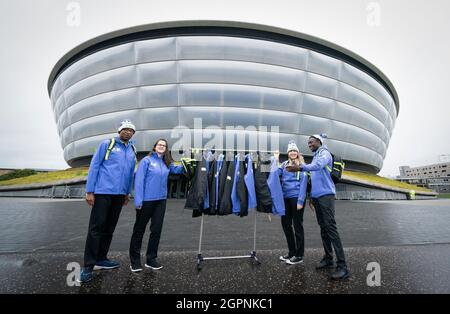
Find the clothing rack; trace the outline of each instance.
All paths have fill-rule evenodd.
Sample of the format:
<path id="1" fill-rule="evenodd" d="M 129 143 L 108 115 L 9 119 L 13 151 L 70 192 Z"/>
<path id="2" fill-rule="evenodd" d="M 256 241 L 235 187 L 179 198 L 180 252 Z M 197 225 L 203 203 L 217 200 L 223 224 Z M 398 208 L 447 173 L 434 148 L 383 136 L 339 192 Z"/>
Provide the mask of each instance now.
<path id="1" fill-rule="evenodd" d="M 202 267 L 202 262 L 206 260 L 211 260 L 232 259 L 236 259 L 249 258 L 255 261 L 257 265 L 261 264 L 256 255 L 256 226 L 257 212 L 255 208 L 254 213 L 254 220 L 253 243 L 253 250 L 248 255 L 226 256 L 203 257 L 201 249 L 202 247 L 203 232 L 204 218 L 204 214 L 202 214 L 201 218 L 200 231 L 199 244 L 197 258 L 197 270 L 201 271 Z"/>
<path id="2" fill-rule="evenodd" d="M 256 242 L 257 220 L 257 211 L 258 210 L 254 209 L 254 219 L 253 242 L 253 250 L 247 255 L 226 256 L 222 256 L 204 257 L 202 254 L 202 246 L 204 223 L 204 213 L 201 217 L 200 231 L 198 251 L 197 258 L 197 269 L 199 272 L 202 268 L 204 261 L 209 260 L 241 259 L 247 259 L 249 258 L 254 261 L 257 265 L 261 264 L 256 255 Z M 259 155 L 260 153 L 267 154 L 272 154 L 273 151 L 248 150 L 228 149 L 222 149 L 200 148 L 190 148 L 189 151 L 191 155 L 197 153 L 210 151 L 216 153 L 216 152 L 225 153 L 229 153 L 234 152 L 234 155 L 241 154 L 248 154 L 256 153 Z"/>

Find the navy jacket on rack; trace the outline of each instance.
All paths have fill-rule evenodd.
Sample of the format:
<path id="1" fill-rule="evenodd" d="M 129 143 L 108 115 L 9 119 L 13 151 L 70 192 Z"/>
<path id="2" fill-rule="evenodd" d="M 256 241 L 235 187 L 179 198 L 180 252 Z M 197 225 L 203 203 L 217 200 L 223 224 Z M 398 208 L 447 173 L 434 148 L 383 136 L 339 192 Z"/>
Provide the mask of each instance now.
<path id="1" fill-rule="evenodd" d="M 224 155 L 221 154 L 213 163 L 211 168 L 210 166 L 209 177 L 211 178 L 209 186 L 210 196 L 210 202 L 209 215 L 215 215 L 218 213 L 220 202 L 221 196 L 219 193 L 219 178 L 220 172 L 222 168 L 223 163 Z M 222 191 L 223 193 L 223 188 Z"/>
<path id="2" fill-rule="evenodd" d="M 253 170 L 253 163 L 251 154 L 247 154 L 246 157 L 247 170 L 244 179 L 248 194 L 248 211 L 253 210 L 251 209 L 256 209 L 257 205 L 255 186 Z"/>
<path id="3" fill-rule="evenodd" d="M 248 195 L 247 190 L 244 179 L 245 173 L 244 157 L 239 154 L 235 157 L 235 168 L 234 181 L 231 198 L 232 198 L 232 211 L 233 213 L 242 217 L 248 215 Z"/>
<path id="4" fill-rule="evenodd" d="M 245 167 L 245 162 L 242 158 L 239 162 L 240 171 L 239 172 L 237 186 L 237 191 L 240 202 L 240 209 L 239 216 L 242 217 L 247 216 L 249 211 L 248 204 L 248 192 L 245 181 L 245 176 L 246 172 Z"/>
<path id="5" fill-rule="evenodd" d="M 215 186 L 216 181 L 215 174 L 216 176 L 217 162 L 214 160 L 210 162 L 208 174 L 208 181 L 209 201 L 209 207 L 208 214 L 211 215 L 216 215 L 216 202 L 217 196 Z"/>
<path id="6" fill-rule="evenodd" d="M 192 209 L 193 211 L 192 216 L 195 217 L 201 216 L 204 211 L 205 200 L 206 196 L 207 186 L 207 173 L 206 162 L 203 158 L 201 161 L 197 161 L 197 165 L 195 168 L 194 178 L 192 180 L 191 185 L 188 191 L 185 206 L 186 209 Z"/>
<path id="7" fill-rule="evenodd" d="M 270 160 L 268 161 L 258 161 L 256 168 L 254 172 L 254 180 L 255 188 L 257 203 L 257 210 L 261 212 L 268 213 L 272 213 L 272 199 L 268 185 L 267 181 L 269 172 L 265 171 L 266 169 L 270 169 Z"/>
<path id="8" fill-rule="evenodd" d="M 218 183 L 218 191 L 217 196 L 218 194 L 217 207 L 217 211 L 219 215 L 223 215 L 223 214 L 220 209 L 221 208 L 221 204 L 223 197 L 224 190 L 226 182 L 228 167 L 230 162 L 225 160 L 222 163 L 222 164 L 221 168 L 219 172 Z"/>
<path id="9" fill-rule="evenodd" d="M 233 161 L 226 161 L 227 167 L 226 175 L 225 179 L 223 183 L 221 182 L 223 185 L 223 193 L 221 196 L 221 200 L 219 210 L 219 215 L 227 215 L 232 213 L 232 203 L 231 196 L 234 180 L 235 166 L 235 162 Z"/>
<path id="10" fill-rule="evenodd" d="M 205 163 L 207 175 L 207 180 L 205 190 L 206 188 L 205 195 L 204 205 L 203 208 L 204 208 L 203 213 L 205 214 L 209 214 L 210 202 L 210 187 L 212 178 L 211 174 L 210 169 L 213 165 L 215 162 L 213 154 L 209 151 L 203 156 Z"/>

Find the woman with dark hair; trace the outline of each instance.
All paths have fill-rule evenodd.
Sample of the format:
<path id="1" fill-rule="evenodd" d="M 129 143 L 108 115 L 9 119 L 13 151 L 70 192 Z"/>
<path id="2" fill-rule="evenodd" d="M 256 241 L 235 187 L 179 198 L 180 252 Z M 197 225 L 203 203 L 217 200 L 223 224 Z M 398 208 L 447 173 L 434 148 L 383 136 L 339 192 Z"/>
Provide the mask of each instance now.
<path id="1" fill-rule="evenodd" d="M 169 150 L 167 141 L 164 139 L 159 139 L 155 143 L 151 152 L 140 161 L 135 178 L 135 196 L 134 200 L 136 211 L 136 219 L 133 230 L 129 251 L 131 264 L 130 268 L 132 272 L 137 272 L 142 271 L 141 260 L 141 249 L 143 236 L 147 225 L 150 219 L 150 235 L 147 250 L 145 267 L 157 270 L 163 267 L 156 259 L 165 212 L 167 195 L 167 185 L 169 173 L 179 174 L 183 172 L 183 166 L 175 166 Z"/>

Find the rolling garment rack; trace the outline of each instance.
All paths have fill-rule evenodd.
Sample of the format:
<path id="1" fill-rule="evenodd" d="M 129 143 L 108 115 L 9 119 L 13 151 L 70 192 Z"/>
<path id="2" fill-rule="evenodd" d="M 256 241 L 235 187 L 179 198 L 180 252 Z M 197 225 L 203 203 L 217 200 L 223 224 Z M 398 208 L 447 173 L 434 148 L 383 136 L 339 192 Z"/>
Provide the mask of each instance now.
<path id="1" fill-rule="evenodd" d="M 257 265 L 261 264 L 256 255 L 256 243 L 257 221 L 257 211 L 258 210 L 254 209 L 253 248 L 248 255 L 224 256 L 203 257 L 202 252 L 202 245 L 204 225 L 204 214 L 201 215 L 200 232 L 198 249 L 197 260 L 197 270 L 201 270 L 203 261 L 210 260 L 215 260 L 238 259 L 246 259 L 250 258 L 251 260 L 255 261 Z M 245 152 L 250 153 L 272 153 L 267 151 L 246 150 Z M 222 152 L 236 152 L 238 153 L 243 151 L 231 150 L 219 150 Z M 206 151 L 206 149 L 195 149 L 195 148 L 191 151 Z"/>
<path id="2" fill-rule="evenodd" d="M 203 231 L 204 218 L 204 214 L 203 213 L 201 217 L 200 232 L 199 243 L 197 259 L 197 269 L 200 270 L 202 269 L 202 262 L 206 260 L 210 260 L 233 259 L 238 259 L 249 258 L 255 261 L 257 265 L 261 264 L 256 255 L 256 226 L 257 212 L 258 211 L 254 210 L 254 219 L 253 242 L 253 250 L 247 255 L 226 256 L 204 257 L 203 256 L 201 252 L 202 245 Z"/>

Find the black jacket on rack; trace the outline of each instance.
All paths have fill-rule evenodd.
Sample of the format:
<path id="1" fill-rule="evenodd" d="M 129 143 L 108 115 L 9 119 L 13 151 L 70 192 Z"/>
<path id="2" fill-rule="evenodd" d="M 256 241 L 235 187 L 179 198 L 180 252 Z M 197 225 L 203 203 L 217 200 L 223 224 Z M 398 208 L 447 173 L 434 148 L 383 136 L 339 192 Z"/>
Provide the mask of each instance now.
<path id="1" fill-rule="evenodd" d="M 218 206 L 217 211 L 219 211 L 223 193 L 226 181 L 227 173 L 229 162 L 224 160 L 222 164 L 221 170 L 220 170 L 218 178 L 219 184 L 218 189 L 218 193 L 217 198 L 218 196 L 217 208 Z"/>
<path id="2" fill-rule="evenodd" d="M 232 205 L 231 194 L 234 180 L 235 166 L 234 161 L 227 161 L 223 164 L 226 165 L 226 175 L 222 178 L 222 171 L 219 186 L 220 187 L 221 182 L 223 186 L 223 192 L 221 195 L 221 199 L 219 209 L 219 215 L 228 215 L 232 213 Z"/>
<path id="3" fill-rule="evenodd" d="M 246 167 L 245 169 L 246 164 L 244 160 L 240 160 L 242 161 L 239 161 L 239 173 L 236 184 L 236 189 L 240 202 L 240 212 L 238 216 L 243 217 L 248 215 L 248 194 L 247 189 L 244 178 L 246 173 Z"/>
<path id="4" fill-rule="evenodd" d="M 208 182 L 209 192 L 209 209 L 206 213 L 210 215 L 216 215 L 217 213 L 216 202 L 216 198 L 217 198 L 215 186 L 216 182 L 216 179 L 215 174 L 217 170 L 217 160 L 213 160 L 209 162 Z"/>
<path id="5" fill-rule="evenodd" d="M 205 210 L 204 205 L 206 194 L 206 187 L 208 182 L 207 173 L 206 162 L 203 158 L 201 161 L 197 162 L 197 166 L 195 168 L 195 172 L 189 189 L 186 198 L 185 209 L 193 209 L 192 217 L 200 217 Z"/>
<path id="6" fill-rule="evenodd" d="M 262 166 L 264 170 L 269 169 L 270 165 L 270 161 L 262 162 L 264 161 L 259 161 L 256 168 L 254 172 L 254 176 L 255 188 L 257 203 L 257 211 L 267 213 L 272 213 L 272 200 L 270 192 L 267 181 L 270 172 L 265 172 L 261 170 Z"/>

